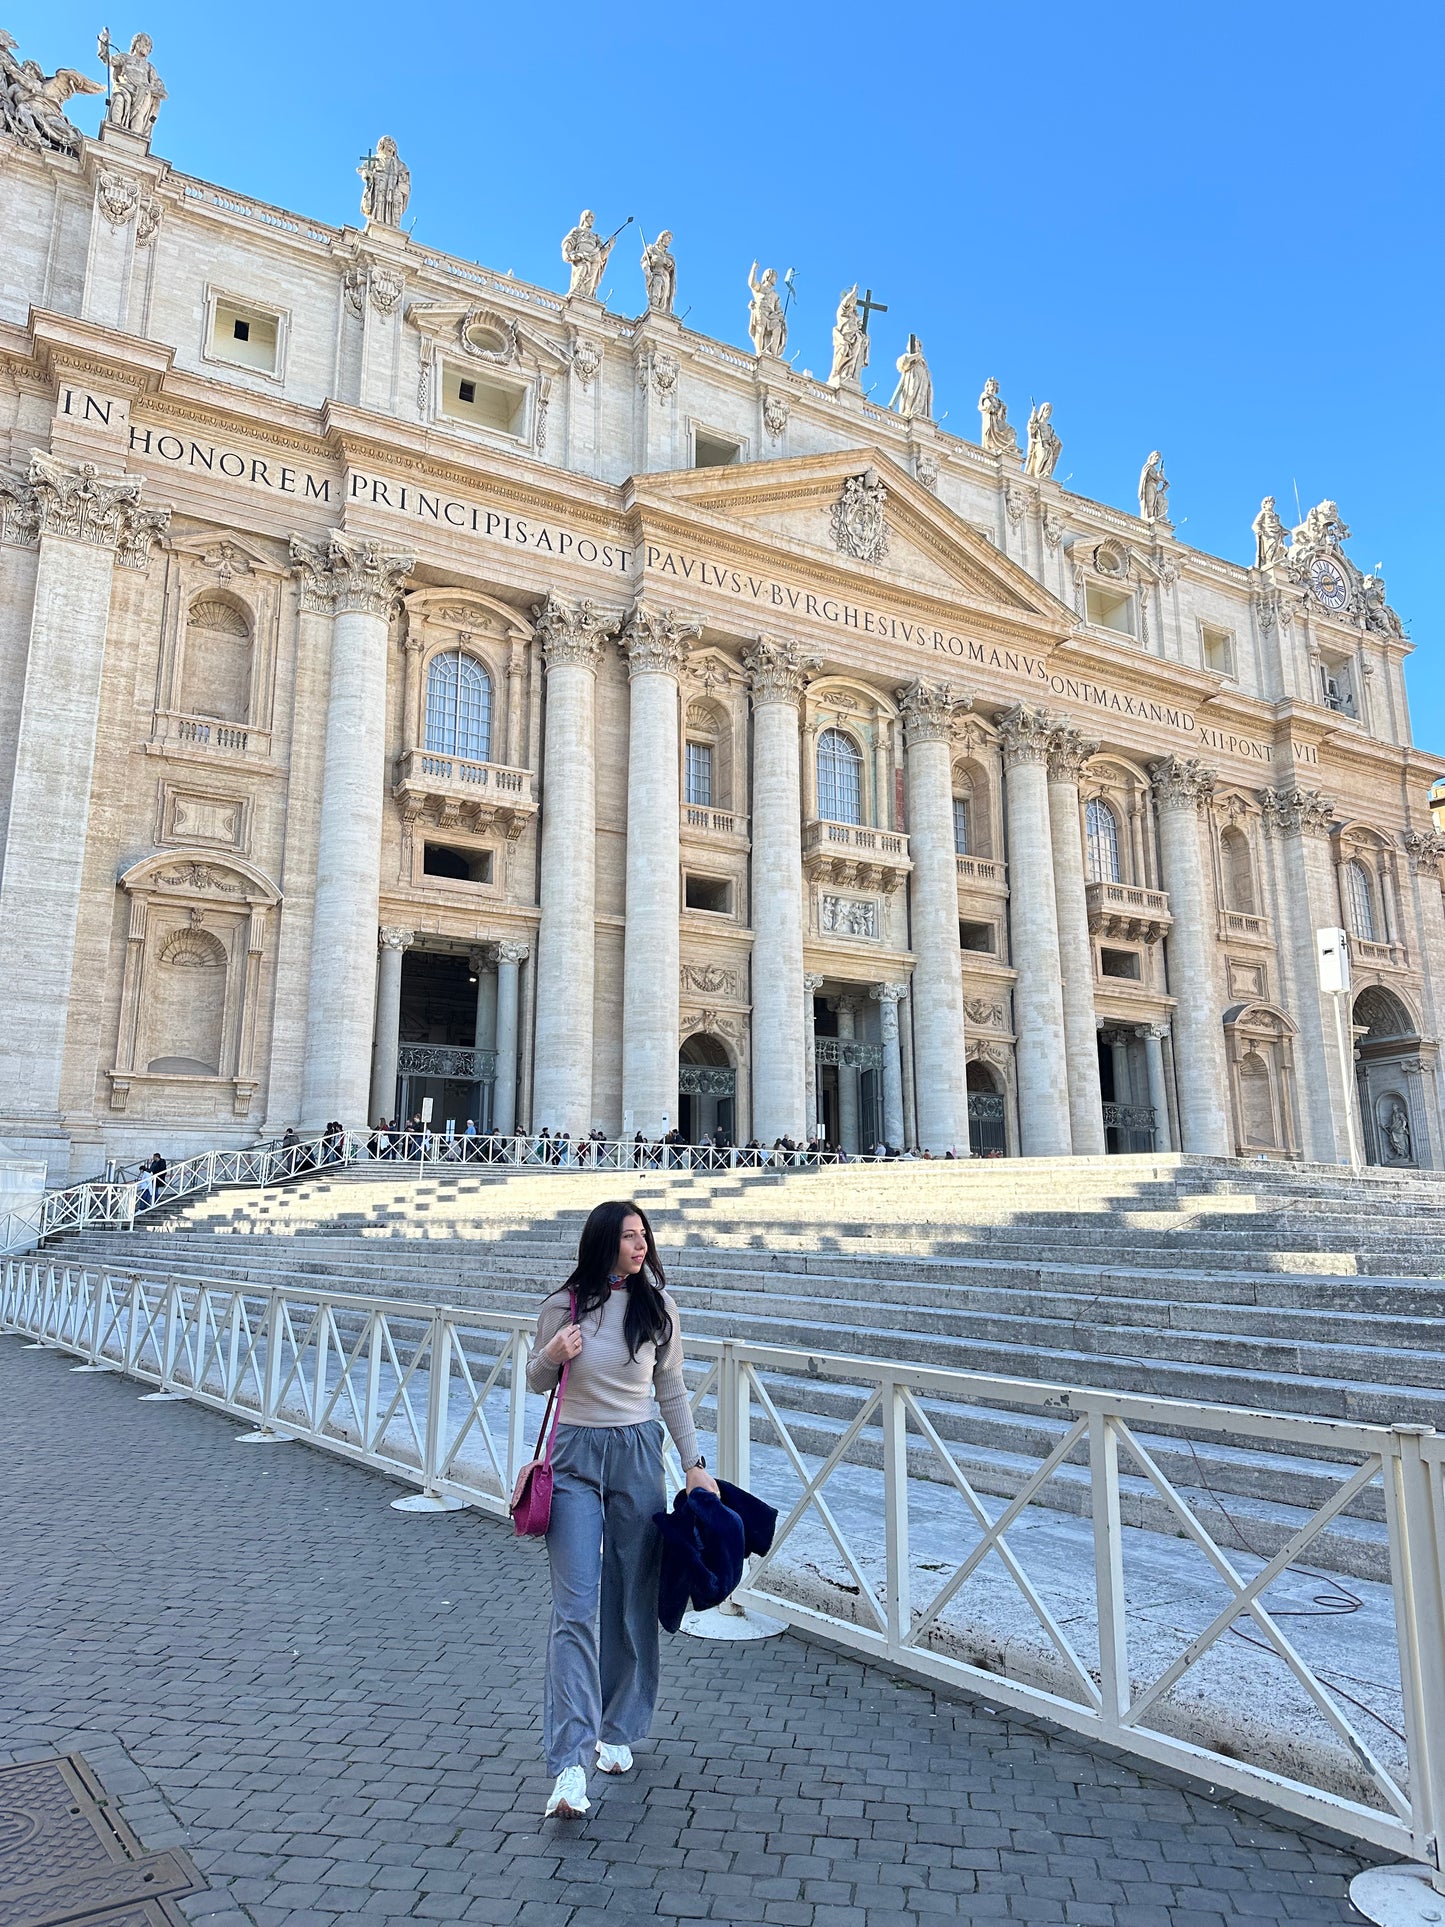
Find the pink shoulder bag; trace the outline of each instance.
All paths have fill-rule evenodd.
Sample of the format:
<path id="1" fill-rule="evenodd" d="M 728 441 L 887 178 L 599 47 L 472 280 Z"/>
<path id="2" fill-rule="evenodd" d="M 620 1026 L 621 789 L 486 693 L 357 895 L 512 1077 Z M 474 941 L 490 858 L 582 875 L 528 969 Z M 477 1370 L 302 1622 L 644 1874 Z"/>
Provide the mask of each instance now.
<path id="1" fill-rule="evenodd" d="M 520 1470 L 509 1507 L 516 1536 L 545 1536 L 549 1526 L 553 1489 L 552 1452 L 570 1365 L 569 1360 L 564 1362 L 558 1382 L 550 1394 L 539 1433 L 535 1456 Z M 576 1295 L 573 1291 L 569 1302 L 570 1322 L 576 1322 Z"/>

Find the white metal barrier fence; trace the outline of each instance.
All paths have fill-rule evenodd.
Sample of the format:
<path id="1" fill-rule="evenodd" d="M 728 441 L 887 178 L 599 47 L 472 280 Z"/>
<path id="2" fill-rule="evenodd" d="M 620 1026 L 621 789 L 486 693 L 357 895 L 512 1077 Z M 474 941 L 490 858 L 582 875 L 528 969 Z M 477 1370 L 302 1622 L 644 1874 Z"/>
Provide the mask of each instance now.
<path id="1" fill-rule="evenodd" d="M 1049 1719 L 1089 1737 L 1438 1867 L 1445 1800 L 1445 1438 L 1427 1428 L 1309 1419 L 719 1340 L 689 1339 L 694 1407 L 721 1476 L 757 1490 L 781 1508 L 776 1544 L 752 1569 L 739 1601 L 880 1663 Z M 533 1319 L 400 1301 L 75 1268 L 40 1257 L 6 1262 L 0 1328 L 372 1466 L 429 1492 L 456 1496 L 499 1518 L 532 1438 L 524 1375 Z M 1305 1559 L 1324 1560 L 1331 1525 L 1348 1517 L 1381 1519 L 1397 1650 L 1401 1725 L 1395 1757 L 1361 1730 L 1376 1715 L 1288 1631 L 1266 1595 Z M 1251 1568 L 1160 1463 L 1192 1441 L 1233 1442 L 1311 1465 L 1332 1489 Z M 1260 1761 L 1188 1736 L 1171 1712 L 1175 1687 L 1247 1626 L 1241 1652 L 1263 1652 L 1271 1669 L 1254 1717 L 1279 1729 L 1291 1698 L 1316 1736 L 1282 1771 L 1274 1731 Z M 1141 1608 L 1129 1581 L 1132 1542 L 1168 1550 L 1169 1533 L 1136 1531 L 1141 1491 L 1218 1583 L 1219 1607 L 1183 1629 L 1172 1658 L 1139 1650 Z M 1035 1451 L 1009 1499 L 980 1493 L 949 1444 L 951 1415 L 987 1407 L 1049 1421 L 1055 1443 Z M 987 1563 L 1051 1659 L 1049 1678 L 1021 1660 L 1028 1641 L 1011 1636 L 989 1669 L 960 1652 L 949 1615 Z M 1012 1533 L 1048 1502 L 1050 1482 L 1063 1474 L 1087 1484 L 1087 1504 L 1071 1506 L 1078 1553 L 1062 1576 Z M 925 1512 L 934 1519 L 934 1558 L 920 1565 L 909 1539 Z M 814 1393 L 808 1414 L 783 1404 L 778 1388 L 803 1382 Z M 829 1412 L 833 1429 L 826 1452 L 799 1435 Z M 951 1505 L 947 1557 L 937 1557 L 936 1516 Z"/>
<path id="2" fill-rule="evenodd" d="M 840 1163 L 881 1161 L 870 1156 L 844 1157 L 836 1152 L 584 1138 L 574 1139 L 527 1133 L 507 1137 L 421 1130 L 380 1134 L 373 1132 L 320 1133 L 291 1141 L 277 1140 L 239 1150 L 214 1150 L 171 1163 L 163 1175 L 151 1175 L 143 1165 L 119 1167 L 105 1179 L 48 1191 L 31 1207 L 0 1219 L 0 1256 L 27 1251 L 54 1234 L 90 1228 L 133 1229 L 137 1218 L 223 1186 L 268 1186 L 352 1166 L 374 1164 L 389 1174 L 419 1176 L 429 1169 L 464 1166 L 541 1171 L 588 1170 L 633 1172 L 815 1169 Z"/>

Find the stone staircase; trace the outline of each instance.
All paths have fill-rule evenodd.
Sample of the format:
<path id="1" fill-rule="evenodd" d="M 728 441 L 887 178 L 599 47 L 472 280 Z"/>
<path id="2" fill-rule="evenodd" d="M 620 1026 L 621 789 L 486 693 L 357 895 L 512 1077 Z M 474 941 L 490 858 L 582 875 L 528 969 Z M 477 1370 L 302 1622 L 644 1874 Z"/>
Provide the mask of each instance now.
<path id="1" fill-rule="evenodd" d="M 373 1164 L 267 1191 L 224 1191 L 129 1233 L 76 1234 L 53 1245 L 56 1258 L 164 1276 L 442 1302 L 470 1310 L 529 1311 L 568 1272 L 585 1212 L 598 1200 L 630 1191 L 648 1212 L 689 1333 L 793 1348 L 1377 1424 L 1445 1422 L 1445 1176 L 1368 1174 L 1166 1157 L 850 1167 L 804 1172 L 391 1171 Z M 1267 1452 L 1243 1435 L 1203 1444 L 1160 1426 L 1145 1441 L 1223 1543 L 1270 1554 L 1339 1483 L 1337 1458 Z M 931 1418 L 978 1489 L 1013 1493 L 1061 1435 L 1063 1419 L 994 1398 L 926 1401 Z M 826 1453 L 858 1406 L 849 1387 L 780 1369 L 764 1381 L 803 1451 Z M 1372 1489 L 1332 1528 L 1317 1557 L 1340 1571 L 1386 1577 L 1382 1495 Z M 1126 1483 L 1135 1523 L 1173 1531 L 1168 1509 L 1141 1477 Z M 1086 1469 L 1065 1463 L 1046 1502 L 1069 1513 L 1088 1507 Z M 914 1467 L 925 1477 L 939 1470 L 920 1441 Z M 881 1439 L 865 1432 L 858 1456 L 877 1461 Z"/>

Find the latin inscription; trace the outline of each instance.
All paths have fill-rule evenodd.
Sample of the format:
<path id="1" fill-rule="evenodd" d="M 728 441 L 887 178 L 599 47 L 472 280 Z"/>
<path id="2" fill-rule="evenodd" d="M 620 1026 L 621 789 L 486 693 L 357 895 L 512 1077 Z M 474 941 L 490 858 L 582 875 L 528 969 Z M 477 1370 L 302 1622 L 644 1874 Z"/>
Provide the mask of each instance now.
<path id="1" fill-rule="evenodd" d="M 292 466 L 272 456 L 261 457 L 199 441 L 169 431 L 132 425 L 130 432 L 130 453 L 158 460 L 170 466 L 216 474 L 231 480 L 309 501 L 331 503 L 335 500 L 330 479 Z"/>
<path id="2" fill-rule="evenodd" d="M 375 477 L 351 470 L 347 486 L 348 499 L 384 507 L 426 523 L 463 531 L 498 543 L 561 559 L 573 560 L 623 576 L 631 574 L 632 552 L 628 544 L 603 542 L 531 517 L 492 509 L 392 479 Z"/>

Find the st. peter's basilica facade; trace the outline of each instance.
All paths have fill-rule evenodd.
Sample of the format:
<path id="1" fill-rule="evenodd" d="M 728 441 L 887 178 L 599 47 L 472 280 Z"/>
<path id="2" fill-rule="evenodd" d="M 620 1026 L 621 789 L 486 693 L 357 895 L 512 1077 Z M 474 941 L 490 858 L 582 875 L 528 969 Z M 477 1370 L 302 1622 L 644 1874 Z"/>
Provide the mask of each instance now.
<path id="1" fill-rule="evenodd" d="M 169 1154 L 420 1110 L 486 1130 L 779 1138 L 1042 1156 L 1156 1149 L 1346 1162 L 1445 1166 L 1443 838 L 1428 809 L 1441 762 L 1411 748 L 1400 626 L 1328 501 L 1288 532 L 1267 498 L 1244 567 L 1178 541 L 1158 451 L 1143 466 L 1137 515 L 1093 502 L 1057 482 L 1058 434 L 1047 406 L 1019 434 L 990 380 L 975 443 L 938 430 L 924 349 L 909 337 L 890 408 L 864 399 L 862 368 L 894 351 L 853 289 L 839 301 L 827 380 L 786 358 L 790 310 L 771 269 L 738 274 L 749 351 L 696 335 L 675 318 L 672 237 L 610 243 L 587 214 L 562 244 L 570 289 L 553 293 L 436 253 L 401 229 L 409 181 L 391 142 L 366 159 L 363 222 L 338 230 L 184 177 L 151 151 L 162 93 L 142 35 L 116 68 L 101 139 L 81 138 L 64 118 L 65 88 L 0 50 L 0 1142 L 74 1177 L 161 1145 Z M 1319 931 L 1343 930 L 1350 992 L 1322 989 Z"/>

